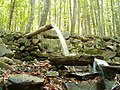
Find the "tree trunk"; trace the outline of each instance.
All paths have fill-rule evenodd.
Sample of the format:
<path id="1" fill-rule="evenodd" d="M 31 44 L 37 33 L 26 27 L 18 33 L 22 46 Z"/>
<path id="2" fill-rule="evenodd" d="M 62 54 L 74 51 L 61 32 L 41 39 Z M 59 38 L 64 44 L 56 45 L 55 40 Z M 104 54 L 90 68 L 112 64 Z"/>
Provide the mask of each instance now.
<path id="1" fill-rule="evenodd" d="M 100 7 L 99 0 L 97 0 L 97 7 L 98 11 L 97 16 L 98 18 L 97 22 L 98 20 L 98 32 L 99 34 L 97 35 L 101 36 L 101 25 L 100 27 L 101 23 L 101 16 L 99 15 L 101 15 L 100 11 Z"/>
<path id="2" fill-rule="evenodd" d="M 38 0 L 38 21 L 37 19 L 38 23 L 38 27 L 40 24 L 40 0 Z"/>
<path id="3" fill-rule="evenodd" d="M 112 31 L 109 27 L 109 18 L 107 18 L 106 23 L 107 21 L 106 26 L 106 31 L 107 31 L 106 35 L 110 36 L 112 32 Z M 109 2 L 107 0 L 106 5 L 107 8 L 106 13 L 106 17 L 109 17 L 109 13 L 108 10 L 109 12 L 109 8 L 108 5 L 109 7 Z"/>
<path id="4" fill-rule="evenodd" d="M 119 31 L 120 25 L 120 1 L 118 0 L 118 8 L 119 20 L 118 25 L 117 34 L 120 38 L 120 29 Z"/>
<path id="5" fill-rule="evenodd" d="M 33 24 L 34 14 L 35 4 L 35 0 L 32 0 L 30 1 L 31 5 L 31 13 L 29 18 L 28 23 L 26 27 L 26 33 L 29 33 L 31 28 L 32 22 Z"/>
<path id="6" fill-rule="evenodd" d="M 103 13 L 104 15 L 103 8 L 103 0 L 101 0 L 101 36 L 103 37 L 105 34 L 104 21 L 104 20 Z"/>
<path id="7" fill-rule="evenodd" d="M 8 30 L 11 30 L 11 24 L 13 16 L 14 9 L 15 5 L 15 0 L 11 0 L 10 11 L 10 12 L 8 20 Z"/>
<path id="8" fill-rule="evenodd" d="M 80 32 L 81 28 L 80 30 L 81 27 L 80 26 L 80 0 L 78 0 L 78 35 L 82 34 Z"/>
<path id="9" fill-rule="evenodd" d="M 92 0 L 90 0 L 90 13 L 92 14 L 90 14 L 92 22 L 93 34 L 96 35 L 96 30 L 95 25 L 96 27 L 95 18 L 95 14 L 93 8 L 94 6 L 95 8 L 94 2 L 93 4 Z"/>
<path id="10" fill-rule="evenodd" d="M 76 20 L 76 0 L 74 0 L 73 9 L 73 11 L 71 19 L 71 34 L 74 34 L 75 30 Z"/>
<path id="11" fill-rule="evenodd" d="M 51 16 L 52 18 L 51 11 L 51 4 L 49 7 L 49 23 L 51 23 Z"/>
<path id="12" fill-rule="evenodd" d="M 66 0 L 63 0 L 64 4 L 64 11 L 63 9 L 64 13 L 64 22 L 63 26 L 66 31 Z"/>
<path id="13" fill-rule="evenodd" d="M 49 12 L 50 4 L 51 0 L 44 0 L 44 6 L 43 11 L 41 17 L 41 19 L 39 27 L 40 27 L 46 24 L 48 12 Z"/>
<path id="14" fill-rule="evenodd" d="M 54 0 L 54 10 L 55 8 L 54 13 L 54 21 L 56 25 L 57 21 L 57 17 L 56 14 L 57 10 L 56 12 L 57 9 L 56 8 L 57 4 L 56 6 L 56 0 Z"/>
<path id="15" fill-rule="evenodd" d="M 114 1 L 112 0 L 111 1 L 111 6 L 112 18 L 113 30 L 113 34 L 115 37 L 115 29 L 116 31 L 115 26 L 115 20 L 114 11 L 114 7 L 113 9 L 114 3 L 113 5 Z"/>
<path id="16" fill-rule="evenodd" d="M 60 0 L 60 6 L 59 17 L 59 27 L 61 31 L 61 18 L 62 6 L 62 0 Z"/>

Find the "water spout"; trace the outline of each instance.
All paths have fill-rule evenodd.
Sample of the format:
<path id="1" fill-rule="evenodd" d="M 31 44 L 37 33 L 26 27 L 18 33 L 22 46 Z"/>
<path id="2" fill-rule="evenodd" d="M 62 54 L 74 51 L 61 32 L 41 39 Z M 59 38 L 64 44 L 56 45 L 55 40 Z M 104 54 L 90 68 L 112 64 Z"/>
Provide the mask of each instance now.
<path id="1" fill-rule="evenodd" d="M 68 51 L 67 45 L 63 36 L 61 32 L 57 26 L 53 25 L 53 27 L 55 30 L 60 40 L 63 50 L 65 56 L 69 56 L 70 54 L 69 53 L 69 49 Z"/>

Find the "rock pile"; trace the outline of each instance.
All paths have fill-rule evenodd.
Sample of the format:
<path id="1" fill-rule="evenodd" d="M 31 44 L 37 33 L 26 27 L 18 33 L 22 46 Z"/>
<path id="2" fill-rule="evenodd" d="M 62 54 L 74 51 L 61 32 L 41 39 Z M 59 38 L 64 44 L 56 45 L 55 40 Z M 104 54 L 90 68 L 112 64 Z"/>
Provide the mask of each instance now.
<path id="1" fill-rule="evenodd" d="M 94 36 L 84 37 L 77 36 L 73 36 L 69 38 L 71 41 L 71 45 L 69 47 L 71 53 L 76 52 L 80 54 L 84 54 L 95 55 L 99 55 L 103 56 L 105 60 L 109 61 L 120 62 L 120 37 L 100 37 L 96 36 L 98 37 Z"/>
<path id="2" fill-rule="evenodd" d="M 5 33 L 1 33 L 0 36 L 0 55 L 2 56 L 6 55 L 10 57 L 13 57 L 17 59 L 28 61 L 36 59 L 38 60 L 42 60 L 46 59 L 50 56 L 52 55 L 56 55 L 60 56 L 63 55 L 62 49 L 61 46 L 59 39 L 55 36 L 53 36 L 57 38 L 47 37 L 44 35 L 34 36 L 30 38 L 27 38 L 24 34 L 16 32 L 17 33 L 8 33 L 10 34 Z M 71 53 L 75 53 L 80 55 L 81 54 L 98 55 L 103 56 L 105 60 L 111 61 L 120 62 L 120 37 L 101 37 L 103 38 L 96 36 L 89 36 L 84 37 L 78 36 L 69 36 L 69 38 L 66 34 L 67 37 L 66 40 L 68 48 L 70 52 Z"/>

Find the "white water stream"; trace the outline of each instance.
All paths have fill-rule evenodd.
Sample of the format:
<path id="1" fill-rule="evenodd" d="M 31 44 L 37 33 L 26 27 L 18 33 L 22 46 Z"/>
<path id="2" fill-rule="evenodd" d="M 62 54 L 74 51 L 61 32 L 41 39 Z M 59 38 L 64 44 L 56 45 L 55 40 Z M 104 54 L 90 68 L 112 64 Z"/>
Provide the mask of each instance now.
<path id="1" fill-rule="evenodd" d="M 93 72 L 97 72 L 101 73 L 102 77 L 104 78 L 105 77 L 104 72 L 101 66 L 101 65 L 105 66 L 109 66 L 109 64 L 104 60 L 99 59 L 95 58 L 94 60 L 93 67 Z M 100 71 L 97 70 L 97 66 L 98 68 Z"/>
<path id="2" fill-rule="evenodd" d="M 55 30 L 60 40 L 63 50 L 65 56 L 70 56 L 67 46 L 67 45 L 63 36 L 61 32 L 57 26 L 53 26 L 53 27 Z"/>

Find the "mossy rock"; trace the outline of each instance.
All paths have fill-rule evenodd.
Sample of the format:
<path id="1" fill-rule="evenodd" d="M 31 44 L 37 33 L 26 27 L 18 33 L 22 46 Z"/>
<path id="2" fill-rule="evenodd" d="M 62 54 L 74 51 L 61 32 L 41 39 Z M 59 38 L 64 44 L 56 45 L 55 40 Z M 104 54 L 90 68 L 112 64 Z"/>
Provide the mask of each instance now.
<path id="1" fill-rule="evenodd" d="M 15 45 L 11 44 L 12 45 L 8 45 L 8 48 L 12 50 L 19 50 L 19 47 Z"/>
<path id="2" fill-rule="evenodd" d="M 99 49 L 84 49 L 84 52 L 87 54 L 94 55 L 98 55 L 99 53 L 99 55 L 103 53 L 103 51 Z"/>
<path id="3" fill-rule="evenodd" d="M 118 47 L 116 53 L 117 51 L 117 55 L 116 56 L 120 57 L 120 47 Z"/>
<path id="4" fill-rule="evenodd" d="M 0 56 L 6 55 L 10 55 L 10 56 L 14 54 L 9 48 L 8 50 L 4 44 L 0 44 Z"/>
<path id="5" fill-rule="evenodd" d="M 107 36 L 103 37 L 103 40 L 107 42 L 107 41 L 111 40 L 111 37 Z"/>
<path id="6" fill-rule="evenodd" d="M 105 48 L 105 41 L 101 39 L 97 39 L 96 42 L 96 46 L 95 44 L 96 48 Z"/>
<path id="7" fill-rule="evenodd" d="M 22 60 L 25 61 L 33 61 L 35 59 L 31 56 L 25 56 L 27 57 L 23 57 Z"/>
<path id="8" fill-rule="evenodd" d="M 14 41 L 14 36 L 10 34 L 6 34 L 4 38 L 7 39 L 8 43 L 10 41 Z"/>
<path id="9" fill-rule="evenodd" d="M 41 57 L 42 55 L 42 54 L 39 50 L 35 50 L 30 53 L 32 55 L 30 56 Z"/>
<path id="10" fill-rule="evenodd" d="M 18 43 L 21 45 L 25 45 L 25 43 L 27 39 L 25 38 L 20 38 L 17 40 L 17 44 Z"/>
<path id="11" fill-rule="evenodd" d="M 31 46 L 31 41 L 28 39 L 26 39 L 25 44 L 25 48 L 27 46 Z"/>
<path id="12" fill-rule="evenodd" d="M 120 57 L 114 57 L 112 60 L 112 61 L 120 63 Z"/>
<path id="13" fill-rule="evenodd" d="M 115 57 L 116 56 L 116 52 L 109 50 L 105 50 L 102 55 L 103 55 L 103 57 L 107 60 L 108 60 Z"/>

